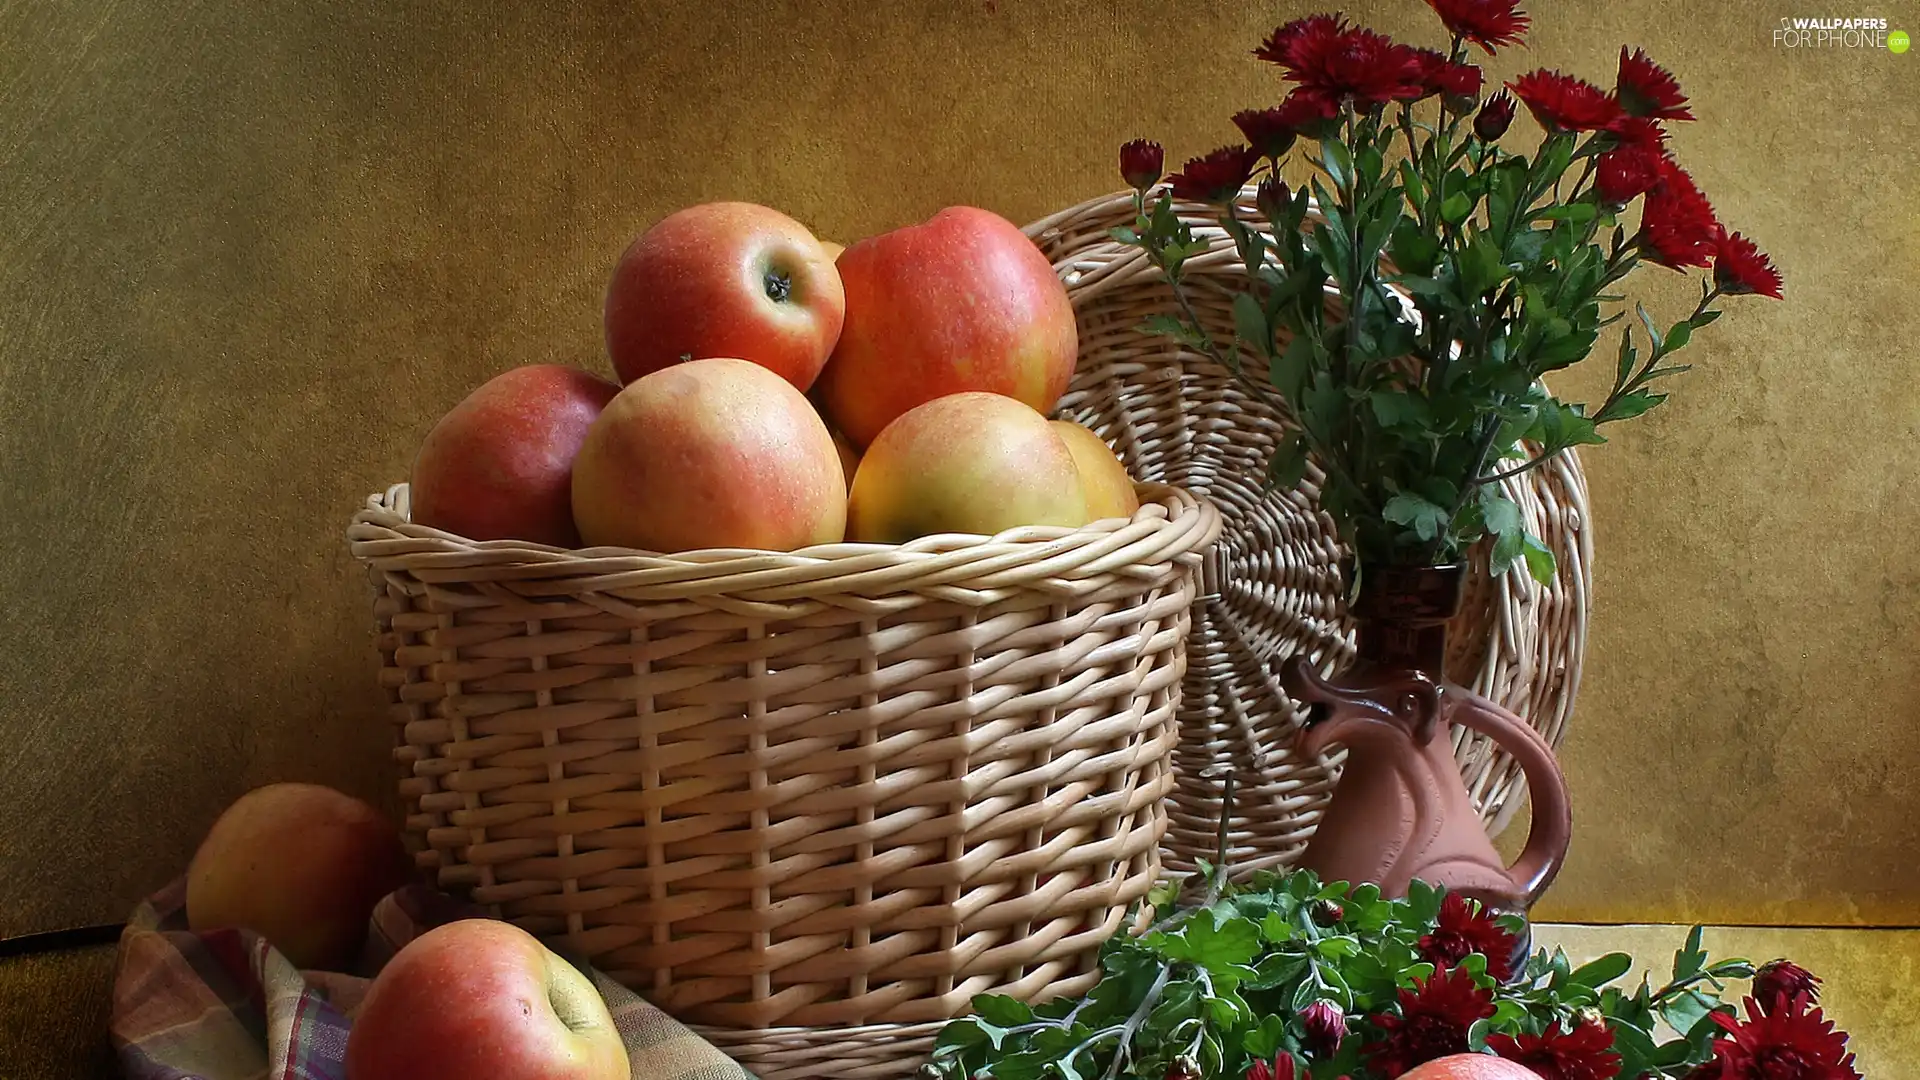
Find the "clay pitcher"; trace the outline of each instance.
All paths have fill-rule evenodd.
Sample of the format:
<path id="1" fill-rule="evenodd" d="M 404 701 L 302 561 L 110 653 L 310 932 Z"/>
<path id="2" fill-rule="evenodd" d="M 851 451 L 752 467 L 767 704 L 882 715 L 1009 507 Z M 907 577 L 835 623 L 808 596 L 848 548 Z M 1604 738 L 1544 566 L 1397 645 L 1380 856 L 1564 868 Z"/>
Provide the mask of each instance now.
<path id="1" fill-rule="evenodd" d="M 1445 681 L 1446 624 L 1460 608 L 1464 567 L 1377 567 L 1367 569 L 1352 610 L 1357 627 L 1356 662 L 1333 679 L 1321 678 L 1301 656 L 1282 667 L 1287 693 L 1310 710 L 1294 749 L 1302 755 L 1317 756 L 1339 743 L 1349 752 L 1335 792 L 1299 863 L 1329 881 L 1372 882 L 1390 897 L 1402 896 L 1415 877 L 1474 898 L 1496 909 L 1524 914 L 1551 883 L 1565 855 L 1572 827 L 1565 780 L 1548 743 L 1521 719 L 1485 698 Z M 1450 730 L 1455 723 L 1488 735 L 1515 757 L 1525 773 L 1532 804 L 1532 826 L 1523 852 L 1511 868 L 1498 856 L 1468 795 L 1453 753 Z"/>

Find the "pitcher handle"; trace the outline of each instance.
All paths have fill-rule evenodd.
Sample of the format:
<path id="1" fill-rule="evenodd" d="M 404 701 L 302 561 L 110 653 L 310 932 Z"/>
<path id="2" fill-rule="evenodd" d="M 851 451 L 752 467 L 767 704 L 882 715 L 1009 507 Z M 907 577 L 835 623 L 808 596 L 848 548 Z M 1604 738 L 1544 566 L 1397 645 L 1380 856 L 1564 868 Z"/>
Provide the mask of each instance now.
<path id="1" fill-rule="evenodd" d="M 1450 687 L 1449 694 L 1458 698 L 1447 719 L 1491 738 L 1520 763 L 1528 785 L 1532 814 L 1528 839 L 1518 859 L 1508 870 L 1530 907 L 1542 895 L 1558 873 L 1568 849 L 1572 831 L 1570 800 L 1564 776 L 1548 742 L 1527 723 L 1497 704 L 1479 695 Z"/>

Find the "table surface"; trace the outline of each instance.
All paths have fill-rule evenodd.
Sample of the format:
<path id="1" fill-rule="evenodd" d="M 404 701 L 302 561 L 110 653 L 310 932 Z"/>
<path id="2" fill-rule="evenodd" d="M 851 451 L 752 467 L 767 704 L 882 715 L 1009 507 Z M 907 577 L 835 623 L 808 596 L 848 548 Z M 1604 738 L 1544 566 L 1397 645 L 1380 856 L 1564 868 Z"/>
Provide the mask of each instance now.
<path id="1" fill-rule="evenodd" d="M 1873 1080 L 1920 1080 L 1920 1034 L 1911 1022 L 1920 1012 L 1920 930 L 1796 929 L 1709 927 L 1703 945 L 1714 958 L 1737 955 L 1760 961 L 1786 955 L 1825 979 L 1823 1001 L 1840 1026 L 1851 1032 L 1860 1072 Z M 114 955 L 111 945 L 0 960 L 0 1073 L 14 1080 L 109 1080 L 119 1076 L 105 1034 Z M 1638 956 L 1658 973 L 1683 941 L 1687 928 L 1674 926 L 1585 926 L 1538 924 L 1535 941 L 1544 946 L 1560 945 L 1577 964 L 1616 949 Z"/>

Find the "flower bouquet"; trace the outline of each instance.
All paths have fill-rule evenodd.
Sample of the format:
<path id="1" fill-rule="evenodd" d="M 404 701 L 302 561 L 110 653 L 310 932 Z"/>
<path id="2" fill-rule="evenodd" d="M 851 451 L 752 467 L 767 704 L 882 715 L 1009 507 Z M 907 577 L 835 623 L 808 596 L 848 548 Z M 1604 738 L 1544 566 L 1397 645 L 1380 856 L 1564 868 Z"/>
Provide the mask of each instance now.
<path id="1" fill-rule="evenodd" d="M 1818 979 L 1793 963 L 1708 958 L 1697 927 L 1688 935 L 1661 984 L 1615 985 L 1637 967 L 1632 957 L 1615 952 L 1574 968 L 1561 950 L 1537 950 L 1515 971 L 1511 959 L 1518 920 L 1492 916 L 1472 901 L 1419 884 L 1402 900 L 1385 899 L 1375 887 L 1322 883 L 1309 871 L 1255 874 L 1244 886 L 1223 885 L 1217 875 L 1207 901 L 1175 909 L 1164 895 L 1148 932 L 1111 939 L 1101 954 L 1101 980 L 1084 998 L 1059 998 L 1034 1008 L 1000 995 L 977 998 L 974 1015 L 947 1024 L 922 1075 L 938 1080 L 1115 1080 L 1121 1076 L 1141 1080 L 1391 1080 L 1427 1063 L 1463 1054 L 1492 1055 L 1517 1063 L 1546 1080 L 1673 1078 L 1688 1080 L 1860 1080 L 1845 1035 L 1821 1014 Z M 1753 980 L 1739 1008 L 1721 1000 L 1730 980 Z"/>
<path id="2" fill-rule="evenodd" d="M 1542 582 L 1553 572 L 1552 551 L 1529 532 L 1498 484 L 1571 448 L 1605 441 L 1601 428 L 1643 414 L 1664 401 L 1663 381 L 1688 369 L 1673 358 L 1721 314 L 1717 301 L 1740 294 L 1781 297 L 1781 277 L 1752 242 L 1723 228 L 1707 198 L 1669 152 L 1667 124 L 1694 119 L 1677 80 L 1640 51 L 1623 49 L 1612 91 L 1555 70 L 1534 70 L 1483 101 L 1483 71 L 1468 61 L 1470 45 L 1491 53 L 1520 41 L 1530 22 L 1511 0 L 1429 0 L 1452 38 L 1449 52 L 1407 46 L 1328 14 L 1280 26 L 1255 52 L 1294 84 L 1279 105 L 1233 116 L 1245 140 L 1189 161 L 1163 185 L 1160 145 L 1139 139 L 1120 150 L 1122 174 L 1136 191 L 1136 222 L 1114 236 L 1142 250 L 1171 282 L 1179 307 L 1144 326 L 1201 352 L 1233 372 L 1250 393 L 1294 417 L 1299 431 L 1272 454 L 1268 475 L 1281 488 L 1297 484 L 1311 456 L 1327 473 L 1319 499 L 1360 565 L 1448 565 L 1489 535 L 1495 575 L 1521 562 Z M 1644 343 L 1623 327 L 1612 389 L 1598 405 L 1562 401 L 1542 387 L 1541 377 L 1588 357 L 1604 329 L 1622 318 L 1620 283 L 1643 264 L 1712 270 L 1690 315 L 1664 328 L 1637 306 Z M 1246 263 L 1245 287 L 1232 298 L 1234 340 L 1217 340 L 1195 314 L 1181 264 L 1207 246 L 1174 212 L 1174 201 L 1211 205 Z M 1530 156 L 1505 147 L 1518 100 L 1537 122 L 1543 137 Z M 1312 176 L 1291 190 L 1281 172 L 1289 153 L 1304 154 Z M 1258 222 L 1235 209 L 1242 189 L 1258 178 Z"/>

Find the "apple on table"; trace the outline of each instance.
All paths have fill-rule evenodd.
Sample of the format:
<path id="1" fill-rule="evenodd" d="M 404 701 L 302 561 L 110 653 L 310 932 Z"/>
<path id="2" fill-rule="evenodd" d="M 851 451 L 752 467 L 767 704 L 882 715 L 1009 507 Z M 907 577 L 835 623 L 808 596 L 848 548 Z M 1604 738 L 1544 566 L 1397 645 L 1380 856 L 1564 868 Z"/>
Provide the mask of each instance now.
<path id="1" fill-rule="evenodd" d="M 369 804 L 325 786 L 284 782 L 256 788 L 240 797 L 218 817 L 193 856 L 187 873 L 186 912 L 190 930 L 238 928 L 256 932 L 300 969 L 347 971 L 359 958 L 373 909 L 380 899 L 406 883 L 413 874 L 412 861 L 394 827 Z"/>
<path id="2" fill-rule="evenodd" d="M 346 1080 L 629 1080 L 630 1060 L 602 996 L 586 976 L 525 931 L 497 920 L 466 919 L 442 925 L 409 942 L 380 970 L 353 1017 L 346 1048 Z"/>

